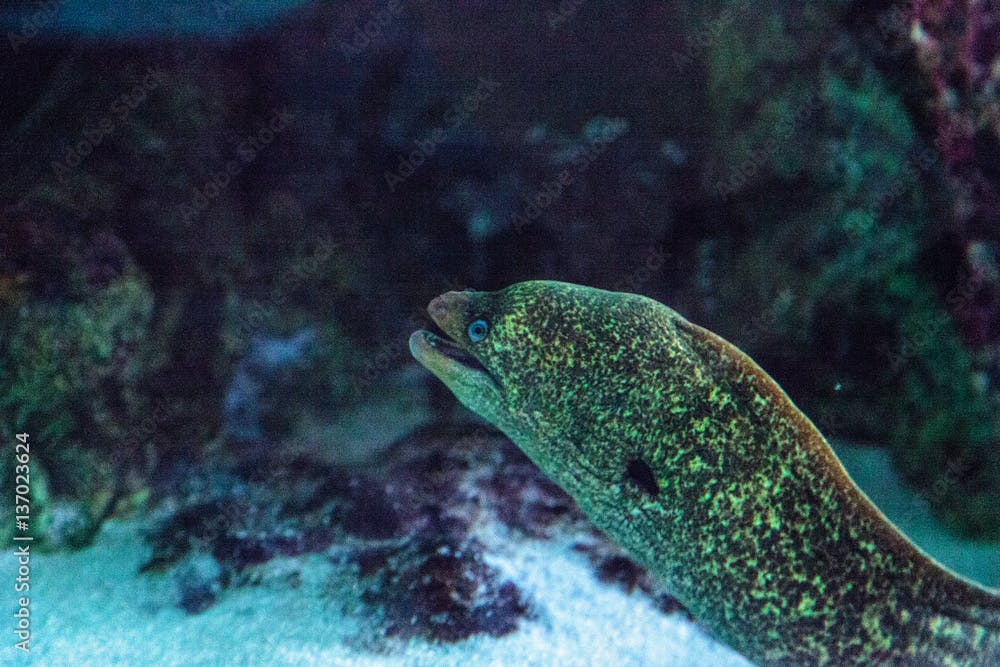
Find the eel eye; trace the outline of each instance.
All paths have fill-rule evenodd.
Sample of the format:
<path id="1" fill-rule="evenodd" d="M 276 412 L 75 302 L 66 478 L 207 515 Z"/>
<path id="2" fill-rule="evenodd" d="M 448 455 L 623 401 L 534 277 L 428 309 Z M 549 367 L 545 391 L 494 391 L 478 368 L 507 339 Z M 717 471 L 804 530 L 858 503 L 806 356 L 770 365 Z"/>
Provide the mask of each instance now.
<path id="1" fill-rule="evenodd" d="M 486 336 L 489 328 L 487 322 L 482 319 L 477 319 L 470 324 L 467 331 L 468 336 L 472 343 L 477 343 L 483 340 Z"/>

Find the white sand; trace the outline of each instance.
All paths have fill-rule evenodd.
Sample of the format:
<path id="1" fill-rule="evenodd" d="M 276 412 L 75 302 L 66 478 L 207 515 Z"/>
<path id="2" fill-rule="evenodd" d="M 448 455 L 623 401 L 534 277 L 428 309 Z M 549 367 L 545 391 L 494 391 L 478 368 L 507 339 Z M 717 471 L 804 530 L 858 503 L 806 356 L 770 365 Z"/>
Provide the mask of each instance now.
<path id="1" fill-rule="evenodd" d="M 173 586 L 169 577 L 136 575 L 149 553 L 135 521 L 108 521 L 93 547 L 71 554 L 34 554 L 32 561 L 33 650 L 29 656 L 12 649 L 15 561 L 11 548 L 0 554 L 0 577 L 7 579 L 8 612 L 0 658 L 1 665 L 88 666 L 198 665 L 449 666 L 636 666 L 683 665 L 713 667 L 750 664 L 715 642 L 680 615 L 663 615 L 641 594 L 630 595 L 595 580 L 592 566 L 572 548 L 570 535 L 552 542 L 515 539 L 499 526 L 485 527 L 476 536 L 489 546 L 489 561 L 520 586 L 536 604 L 537 620 L 523 622 L 518 631 L 503 638 L 479 637 L 454 644 L 436 646 L 417 639 L 378 654 L 359 648 L 373 625 L 360 601 L 356 577 L 321 555 L 271 562 L 260 585 L 226 590 L 214 607 L 191 617 L 175 607 Z M 1000 547 L 970 544 L 942 530 L 926 512 L 926 503 L 898 482 L 883 452 L 838 444 L 838 452 L 854 477 L 886 512 L 936 557 L 967 575 L 1000 584 Z M 296 571 L 302 580 L 295 589 L 285 575 Z"/>
<path id="2" fill-rule="evenodd" d="M 522 665 L 609 666 L 701 665 L 714 667 L 749 664 L 712 640 L 680 615 L 662 615 L 644 595 L 630 595 L 596 581 L 585 558 L 569 549 L 569 541 L 512 543 L 492 560 L 536 601 L 539 619 L 523 623 L 520 630 L 503 638 L 478 637 L 460 643 L 438 646 L 415 640 L 379 655 L 351 647 L 368 624 L 358 604 L 354 576 L 336 569 L 321 555 L 285 561 L 284 566 L 300 572 L 303 581 L 296 591 L 279 577 L 256 586 L 227 590 L 214 607 L 192 617 L 172 606 L 172 590 L 167 577 L 137 576 L 136 572 L 149 553 L 134 522 L 109 521 L 92 547 L 73 554 L 35 555 L 32 561 L 33 650 L 28 656 L 14 650 L 10 631 L 0 652 L 0 664 L 60 666 L 80 665 L 179 666 L 213 665 L 446 666 L 518 666 Z M 9 552 L 0 556 L 0 571 L 12 580 L 15 563 Z"/>

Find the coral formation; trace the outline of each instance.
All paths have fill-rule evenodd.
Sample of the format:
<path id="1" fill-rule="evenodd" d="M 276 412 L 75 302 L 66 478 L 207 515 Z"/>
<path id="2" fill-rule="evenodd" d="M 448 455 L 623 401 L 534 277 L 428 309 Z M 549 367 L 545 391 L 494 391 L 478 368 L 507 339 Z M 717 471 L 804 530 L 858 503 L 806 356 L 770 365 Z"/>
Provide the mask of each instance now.
<path id="1" fill-rule="evenodd" d="M 969 227 L 971 235 L 984 235 L 995 243 L 1000 241 L 995 222 L 1000 215 L 1000 188 L 997 184 L 1000 168 L 1000 23 L 1000 10 L 994 3 L 951 0 L 916 0 L 909 3 L 894 17 L 901 30 L 906 29 L 931 92 L 927 110 L 935 124 L 934 144 L 940 152 L 958 191 L 953 212 L 957 222 Z"/>
<path id="2" fill-rule="evenodd" d="M 933 139 L 920 136 L 901 97 L 849 34 L 836 27 L 848 19 L 832 6 L 826 11 L 767 3 L 740 20 L 719 25 L 704 50 L 717 146 L 706 163 L 705 188 L 724 204 L 744 234 L 704 243 L 702 299 L 692 309 L 762 361 L 829 434 L 888 440 L 909 479 L 922 487 L 933 506 L 964 532 L 981 536 L 1000 536 L 1000 514 L 990 501 L 1000 487 L 996 457 L 1000 436 L 990 394 L 976 378 L 983 367 L 965 345 L 952 312 L 958 288 L 933 276 L 957 276 L 962 260 L 938 253 L 940 228 L 927 201 L 947 187 Z M 722 10 L 718 3 L 709 3 L 689 20 L 713 25 Z M 760 96 L 748 81 L 767 81 L 768 95 Z M 962 467 L 961 476 L 944 472 Z"/>
<path id="3" fill-rule="evenodd" d="M 72 239 L 58 238 L 65 246 L 49 245 L 48 251 L 62 255 L 62 283 L 46 284 L 47 269 L 44 255 L 37 268 L 28 262 L 19 303 L 0 312 L 0 330 L 6 343 L 0 353 L 0 409 L 10 417 L 0 428 L 8 441 L 15 433 L 28 432 L 46 445 L 33 456 L 36 529 L 39 539 L 54 546 L 81 546 L 87 542 L 116 499 L 126 491 L 132 475 L 148 473 L 148 451 L 129 449 L 130 438 L 153 408 L 142 389 L 153 306 L 151 288 L 114 237 L 98 233 L 84 249 L 74 248 Z M 54 499 L 63 498 L 67 505 L 52 505 Z M 2 482 L 9 485 L 14 477 L 7 476 Z"/>

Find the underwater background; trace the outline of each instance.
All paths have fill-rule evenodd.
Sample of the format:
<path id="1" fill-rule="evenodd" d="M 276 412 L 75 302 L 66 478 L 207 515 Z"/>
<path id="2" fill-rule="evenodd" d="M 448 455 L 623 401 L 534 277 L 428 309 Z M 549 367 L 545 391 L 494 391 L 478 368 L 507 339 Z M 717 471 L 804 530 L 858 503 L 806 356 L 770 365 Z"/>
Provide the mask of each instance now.
<path id="1" fill-rule="evenodd" d="M 627 555 L 591 527 L 574 503 L 503 436 L 467 411 L 408 353 L 409 332 L 432 327 L 425 305 L 441 292 L 545 278 L 649 295 L 731 341 L 768 371 L 829 439 L 854 479 L 904 532 L 946 566 L 991 587 L 1000 581 L 1000 5 L 970 0 L 764 2 L 412 1 L 106 2 L 39 0 L 0 7 L 0 498 L 2 664 L 86 665 L 744 665 Z"/>

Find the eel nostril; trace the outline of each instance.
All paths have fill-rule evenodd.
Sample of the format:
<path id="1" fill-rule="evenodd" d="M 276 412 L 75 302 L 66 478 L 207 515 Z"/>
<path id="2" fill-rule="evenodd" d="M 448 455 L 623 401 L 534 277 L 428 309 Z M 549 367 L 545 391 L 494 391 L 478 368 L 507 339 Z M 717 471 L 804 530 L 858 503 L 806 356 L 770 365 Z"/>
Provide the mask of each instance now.
<path id="1" fill-rule="evenodd" d="M 463 310 L 469 299 L 468 293 L 451 291 L 434 298 L 428 305 L 427 309 L 429 314 L 434 321 L 441 325 L 442 321 L 451 314 Z"/>
<path id="2" fill-rule="evenodd" d="M 430 302 L 427 308 L 429 315 L 437 322 L 447 314 L 448 310 L 448 305 L 446 299 L 447 294 L 435 298 Z"/>

